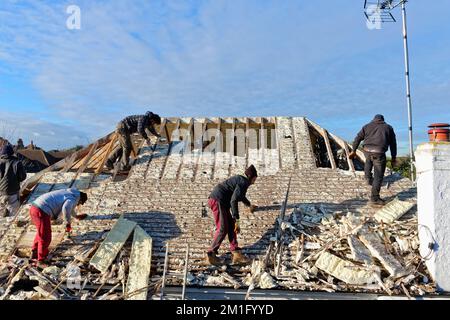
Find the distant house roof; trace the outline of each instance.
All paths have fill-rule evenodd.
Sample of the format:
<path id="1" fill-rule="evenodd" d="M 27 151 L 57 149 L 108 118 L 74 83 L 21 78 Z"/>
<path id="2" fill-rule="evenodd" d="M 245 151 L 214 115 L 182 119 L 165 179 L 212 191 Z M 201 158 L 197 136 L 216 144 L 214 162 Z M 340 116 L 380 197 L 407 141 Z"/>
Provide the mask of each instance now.
<path id="1" fill-rule="evenodd" d="M 48 166 L 36 160 L 32 160 L 21 154 L 20 153 L 16 153 L 16 155 L 21 162 L 25 169 L 27 173 L 36 173 L 41 171 L 47 168 Z"/>
<path id="2" fill-rule="evenodd" d="M 17 151 L 17 153 L 33 161 L 37 161 L 47 167 L 50 166 L 58 161 L 58 159 L 54 157 L 50 154 L 42 150 L 32 149 L 22 149 Z"/>
<path id="3" fill-rule="evenodd" d="M 53 157 L 59 160 L 68 157 L 74 153 L 74 151 L 49 151 L 48 154 L 49 154 Z"/>

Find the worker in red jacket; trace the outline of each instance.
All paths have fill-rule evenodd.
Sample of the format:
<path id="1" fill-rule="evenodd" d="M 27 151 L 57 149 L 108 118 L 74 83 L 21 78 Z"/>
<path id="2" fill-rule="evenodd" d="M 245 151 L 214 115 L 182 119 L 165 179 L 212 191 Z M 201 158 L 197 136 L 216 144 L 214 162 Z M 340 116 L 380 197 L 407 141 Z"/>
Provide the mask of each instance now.
<path id="1" fill-rule="evenodd" d="M 37 198 L 32 204 L 30 211 L 30 217 L 37 230 L 32 249 L 32 259 L 37 261 L 37 265 L 44 268 L 48 263 L 47 258 L 49 251 L 48 249 L 52 239 L 51 220 L 57 220 L 61 213 L 66 224 L 65 230 L 69 235 L 72 229 L 71 224 L 71 218 L 74 217 L 81 221 L 88 216 L 85 214 L 76 214 L 76 208 L 87 201 L 87 194 L 74 188 L 69 189 L 60 190 L 47 193 Z"/>
<path id="2" fill-rule="evenodd" d="M 250 212 L 254 212 L 257 206 L 251 204 L 246 195 L 248 188 L 255 183 L 258 175 L 255 167 L 252 165 L 245 170 L 245 175 L 236 175 L 219 184 L 214 188 L 209 197 L 208 204 L 213 213 L 216 229 L 213 241 L 207 255 L 208 262 L 213 265 L 220 265 L 224 262 L 217 256 L 219 248 L 221 244 L 227 235 L 230 243 L 230 249 L 232 253 L 232 264 L 245 265 L 251 261 L 246 256 L 242 254 L 241 250 L 238 246 L 237 238 L 237 234 L 240 233 L 238 202 L 243 202 L 246 206 L 250 208 Z"/>

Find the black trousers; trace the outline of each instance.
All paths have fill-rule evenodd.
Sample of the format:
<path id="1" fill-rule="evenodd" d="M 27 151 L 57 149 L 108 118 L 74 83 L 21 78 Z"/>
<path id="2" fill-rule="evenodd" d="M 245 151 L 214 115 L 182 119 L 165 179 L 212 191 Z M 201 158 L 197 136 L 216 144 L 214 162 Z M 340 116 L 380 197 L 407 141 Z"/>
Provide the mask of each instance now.
<path id="1" fill-rule="evenodd" d="M 364 171 L 365 171 L 365 178 L 370 181 L 374 181 L 372 183 L 371 200 L 376 200 L 380 199 L 380 191 L 383 180 L 384 175 L 386 168 L 386 155 L 383 153 L 374 153 L 364 152 L 366 159 Z M 372 173 L 372 168 L 373 170 L 373 176 Z"/>

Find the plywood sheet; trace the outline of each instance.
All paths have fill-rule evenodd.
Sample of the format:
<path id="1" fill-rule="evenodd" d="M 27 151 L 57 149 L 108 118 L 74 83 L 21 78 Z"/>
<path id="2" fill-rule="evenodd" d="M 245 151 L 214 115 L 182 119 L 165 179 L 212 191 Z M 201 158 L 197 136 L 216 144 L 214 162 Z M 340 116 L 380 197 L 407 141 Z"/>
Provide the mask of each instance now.
<path id="1" fill-rule="evenodd" d="M 108 234 L 106 238 L 92 258 L 90 264 L 95 268 L 103 273 L 107 271 L 109 267 L 127 240 L 137 223 L 124 219 L 121 217 L 116 223 Z"/>
<path id="2" fill-rule="evenodd" d="M 126 291 L 127 295 L 143 288 L 147 288 L 151 268 L 152 248 L 152 239 L 140 226 L 136 226 L 134 230 L 134 234 L 131 254 L 130 259 L 129 273 Z M 147 300 L 147 290 L 143 290 L 138 293 L 134 294 L 127 298 L 127 300 Z"/>

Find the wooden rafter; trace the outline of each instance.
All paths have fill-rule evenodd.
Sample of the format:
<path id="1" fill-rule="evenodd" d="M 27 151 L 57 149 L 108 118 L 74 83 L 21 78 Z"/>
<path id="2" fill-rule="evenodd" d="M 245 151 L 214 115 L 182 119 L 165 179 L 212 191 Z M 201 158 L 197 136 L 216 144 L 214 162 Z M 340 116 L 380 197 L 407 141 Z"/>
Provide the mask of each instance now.
<path id="1" fill-rule="evenodd" d="M 105 154 L 107 150 L 109 145 L 107 145 L 109 144 L 105 145 L 99 149 L 97 149 L 93 156 L 90 160 L 87 166 L 87 168 L 91 169 L 93 168 L 97 168 L 97 167 Z"/>
<path id="2" fill-rule="evenodd" d="M 30 189 L 34 187 L 45 174 L 49 172 L 61 170 L 69 160 L 68 158 L 65 158 L 47 168 L 34 175 L 25 181 L 21 188 L 21 195 L 25 191 Z M 90 144 L 90 145 L 83 149 L 75 152 L 77 158 L 81 158 L 89 152 L 89 148 L 94 144 Z M 106 136 L 98 140 L 98 143 L 101 144 L 105 143 L 110 140 L 113 134 L 115 133 L 111 133 Z"/>
<path id="3" fill-rule="evenodd" d="M 167 119 L 165 119 L 163 120 L 162 129 L 163 131 L 167 140 L 167 143 L 171 144 L 171 137 L 170 137 L 167 125 L 168 122 Z"/>
<path id="4" fill-rule="evenodd" d="M 331 133 L 330 132 L 330 136 L 345 149 L 346 147 L 347 149 L 345 150 L 348 150 L 348 155 L 350 152 L 351 145 L 347 142 Z M 365 162 L 365 156 L 363 152 L 359 150 L 356 150 L 357 156 L 358 157 L 364 162 Z"/>
<path id="5" fill-rule="evenodd" d="M 106 152 L 95 172 L 95 174 L 98 174 L 102 172 L 103 168 L 104 165 L 106 161 L 118 139 L 117 134 L 114 134 L 110 141 Z"/>
<path id="6" fill-rule="evenodd" d="M 174 132 L 177 132 L 177 137 L 179 141 L 180 139 L 180 134 L 181 124 L 181 120 L 182 119 L 178 118 L 175 125 Z"/>
<path id="7" fill-rule="evenodd" d="M 232 130 L 230 150 L 231 151 L 230 153 L 232 160 L 235 155 L 235 147 L 236 149 L 235 142 L 235 138 L 236 122 L 236 118 L 233 118 L 232 121 Z"/>
<path id="8" fill-rule="evenodd" d="M 72 167 L 77 157 L 77 155 L 75 152 L 74 154 L 70 155 L 68 160 L 63 169 L 62 170 L 63 173 L 65 173 L 69 171 Z"/>
<path id="9" fill-rule="evenodd" d="M 355 168 L 353 162 L 352 158 L 351 160 L 350 157 L 350 152 L 347 144 L 344 142 L 343 144 L 347 159 L 349 167 L 351 171 L 355 172 Z"/>
<path id="10" fill-rule="evenodd" d="M 205 142 L 210 140 L 209 139 L 208 126 L 208 125 L 210 121 L 208 118 L 205 118 L 205 121 L 202 127 L 201 149 L 202 151 L 203 152 L 205 148 Z"/>
<path id="11" fill-rule="evenodd" d="M 332 150 L 328 133 L 326 129 L 322 128 L 322 129 L 320 132 L 325 141 L 326 146 L 328 155 L 331 165 L 332 169 L 336 169 L 337 168 L 336 164 Z"/>
<path id="12" fill-rule="evenodd" d="M 263 163 L 265 163 L 265 156 L 266 150 L 264 150 L 268 147 L 267 138 L 267 133 L 265 130 L 265 123 L 266 119 L 261 117 L 260 121 L 259 140 L 259 150 L 261 151 L 261 155 L 263 160 Z"/>
<path id="13" fill-rule="evenodd" d="M 307 123 L 310 125 L 320 134 L 320 133 L 322 129 L 319 125 L 308 119 L 307 118 Z M 364 153 L 359 150 L 356 150 L 357 156 L 362 162 L 365 162 L 366 159 L 365 158 Z M 340 140 L 344 142 L 347 146 L 348 147 L 351 145 L 333 134 L 330 133 L 330 136 L 336 141 Z"/>
<path id="14" fill-rule="evenodd" d="M 91 158 L 94 154 L 98 146 L 98 142 L 96 142 L 91 148 L 87 156 L 83 159 L 83 163 L 81 165 L 78 169 L 77 174 L 78 175 L 84 172 L 86 169 Z"/>
<path id="15" fill-rule="evenodd" d="M 218 118 L 218 122 L 217 123 L 218 125 L 215 138 L 216 147 L 215 149 L 216 153 L 218 152 L 222 152 L 224 151 L 222 135 L 221 129 L 222 131 L 222 118 Z"/>
<path id="16" fill-rule="evenodd" d="M 187 131 L 189 136 L 189 146 L 186 145 L 185 147 L 189 147 L 189 152 L 192 152 L 194 148 L 194 138 L 195 140 L 194 133 L 194 118 L 191 118 Z M 187 144 L 187 141 L 186 142 Z"/>
<path id="17" fill-rule="evenodd" d="M 338 137 L 333 135 L 334 134 L 330 134 L 330 135 L 339 146 L 344 149 L 349 167 L 351 171 L 355 172 L 355 166 L 354 168 L 353 160 L 350 159 L 350 153 L 349 148 L 347 142 L 346 142 Z"/>
<path id="18" fill-rule="evenodd" d="M 250 141 L 249 137 L 250 127 L 250 120 L 247 116 L 245 119 L 245 126 L 246 124 L 245 133 L 245 148 L 246 164 L 246 168 L 250 165 L 249 163 L 249 159 Z"/>
<path id="19" fill-rule="evenodd" d="M 279 136 L 279 129 L 278 122 L 278 118 L 274 117 L 275 118 L 271 118 L 273 122 L 275 125 L 275 133 L 276 147 L 278 152 L 279 162 L 279 168 L 281 169 L 283 168 L 282 159 L 281 149 L 280 144 L 281 144 L 281 140 Z M 272 141 L 272 136 L 271 138 L 271 143 Z"/>

